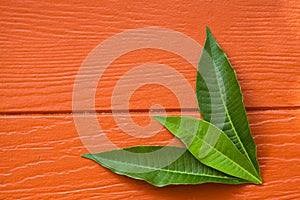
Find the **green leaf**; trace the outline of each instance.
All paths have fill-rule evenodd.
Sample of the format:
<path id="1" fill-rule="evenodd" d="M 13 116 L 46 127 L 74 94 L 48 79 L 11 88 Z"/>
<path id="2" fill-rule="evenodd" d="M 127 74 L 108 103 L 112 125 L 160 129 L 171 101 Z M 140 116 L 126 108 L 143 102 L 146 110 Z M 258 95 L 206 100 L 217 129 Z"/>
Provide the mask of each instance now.
<path id="1" fill-rule="evenodd" d="M 260 174 L 259 166 L 256 155 L 256 146 L 250 131 L 249 125 L 244 105 L 240 86 L 237 80 L 236 74 L 231 65 L 226 55 L 215 40 L 207 26 L 207 33 L 206 40 L 199 63 L 196 84 L 196 94 L 200 111 L 202 116 L 205 120 L 210 122 L 225 132 L 230 139 L 236 146 L 242 154 L 243 153 L 251 162 L 251 163 L 255 168 L 257 173 Z"/>
<path id="2" fill-rule="evenodd" d="M 206 166 L 201 163 L 190 154 L 186 149 L 178 147 L 163 146 L 138 146 L 134 147 L 92 154 L 84 154 L 83 157 L 93 160 L 116 173 L 137 179 L 144 180 L 155 186 L 164 186 L 172 184 L 196 184 L 208 182 L 212 182 L 230 184 L 237 184 L 246 183 L 246 181 L 230 176 Z"/>
<path id="3" fill-rule="evenodd" d="M 179 116 L 158 117 L 153 117 L 162 124 L 171 132 L 180 139 L 186 146 L 191 153 L 201 162 L 206 165 L 230 175 L 258 184 L 262 184 L 260 177 L 251 163 L 237 148 L 224 132 L 219 129 L 215 126 L 206 121 L 195 118 Z"/>

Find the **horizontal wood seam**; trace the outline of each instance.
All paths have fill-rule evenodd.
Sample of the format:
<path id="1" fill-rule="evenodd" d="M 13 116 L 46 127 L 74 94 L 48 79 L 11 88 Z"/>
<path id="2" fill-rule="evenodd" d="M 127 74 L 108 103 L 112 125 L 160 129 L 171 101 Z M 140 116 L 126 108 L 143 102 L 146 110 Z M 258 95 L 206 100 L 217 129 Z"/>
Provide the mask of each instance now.
<path id="1" fill-rule="evenodd" d="M 129 113 L 127 112 L 141 114 L 148 113 L 151 111 L 148 109 L 131 109 L 127 110 L 96 110 L 95 112 L 90 110 L 84 111 L 76 111 L 74 112 L 68 111 L 19 111 L 13 112 L 15 111 L 1 112 L 0 111 L 0 116 L 11 115 L 51 115 L 72 114 L 95 114 L 93 113 L 100 114 L 125 114 Z M 288 106 L 284 107 L 252 107 L 246 108 L 246 111 L 250 112 L 255 111 L 262 111 L 283 110 L 300 110 L 300 106 L 295 106 L 291 107 Z M 179 109 L 177 108 L 175 109 L 167 109 L 163 110 L 159 109 L 151 109 L 152 114 L 153 113 L 160 113 L 164 112 L 173 113 L 171 112 L 194 113 L 192 112 L 199 113 L 198 109 L 194 108 Z"/>

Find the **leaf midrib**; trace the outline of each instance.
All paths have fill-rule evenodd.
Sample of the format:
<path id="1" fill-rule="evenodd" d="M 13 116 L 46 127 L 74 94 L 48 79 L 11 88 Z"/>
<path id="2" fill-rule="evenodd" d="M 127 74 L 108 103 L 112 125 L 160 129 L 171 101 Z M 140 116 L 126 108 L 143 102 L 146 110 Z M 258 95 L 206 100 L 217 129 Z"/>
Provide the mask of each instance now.
<path id="1" fill-rule="evenodd" d="M 236 180 L 236 178 L 226 176 L 222 177 L 223 176 L 218 176 L 202 174 L 196 174 L 188 172 L 182 172 L 173 170 L 169 170 L 164 168 L 158 168 L 152 167 L 142 166 L 142 168 L 151 169 L 155 171 L 160 170 L 162 171 L 171 173 L 176 174 L 176 173 L 178 174 L 191 175 L 196 176 L 200 176 L 214 178 L 225 179 Z M 137 165 L 132 163 L 123 162 L 115 160 L 113 160 L 105 158 L 102 157 L 102 159 L 110 161 L 117 163 L 119 163 L 124 164 L 124 163 L 128 165 L 137 167 L 141 167 L 141 165 Z"/>
<path id="2" fill-rule="evenodd" d="M 214 57 L 211 54 L 211 56 L 213 63 L 214 67 L 213 69 L 215 73 L 217 82 L 218 89 L 220 93 L 221 99 L 222 102 L 225 110 L 226 116 L 227 116 L 231 126 L 243 150 L 244 151 L 247 158 L 250 162 L 253 168 L 255 169 L 256 173 L 258 173 L 254 165 L 251 160 L 249 155 L 240 139 L 234 126 L 230 116 L 225 102 L 224 99 L 223 95 L 220 88 L 220 84 L 218 78 L 219 77 L 216 70 L 217 67 L 216 66 Z M 209 40 L 209 46 L 211 51 L 212 51 L 210 37 Z M 226 55 L 227 54 L 223 53 L 225 55 L 225 59 L 226 59 Z M 216 42 L 216 46 L 218 47 L 218 45 Z"/>

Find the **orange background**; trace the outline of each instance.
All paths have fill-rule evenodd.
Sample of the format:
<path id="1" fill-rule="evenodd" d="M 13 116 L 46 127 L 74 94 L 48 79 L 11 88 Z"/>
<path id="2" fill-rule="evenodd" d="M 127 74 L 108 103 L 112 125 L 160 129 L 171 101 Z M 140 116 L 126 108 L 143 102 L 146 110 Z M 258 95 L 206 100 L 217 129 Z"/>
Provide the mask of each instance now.
<path id="1" fill-rule="evenodd" d="M 1 155 L 0 174 L 0 199 L 79 199 L 83 198 L 96 199 L 276 199 L 300 199 L 300 72 L 299 66 L 300 60 L 300 5 L 297 0 L 272 2 L 267 0 L 217 1 L 59 1 L 10 1 L 2 0 L 0 4 L 0 95 L 0 151 Z M 260 186 L 252 185 L 235 186 L 216 184 L 206 184 L 191 186 L 169 186 L 162 188 L 156 188 L 144 182 L 117 175 L 89 160 L 83 159 L 78 155 L 87 152 L 77 133 L 72 115 L 72 91 L 75 77 L 81 64 L 90 51 L 103 41 L 120 32 L 131 29 L 153 26 L 172 29 L 184 33 L 201 44 L 205 43 L 205 25 L 210 27 L 214 35 L 228 56 L 237 74 L 245 99 L 245 103 L 253 135 L 257 144 L 259 158 L 264 184 Z M 195 82 L 195 69 L 179 56 L 156 50 L 139 50 L 120 57 L 108 68 L 100 81 L 96 97 L 96 107 L 102 127 L 114 142 L 121 147 L 143 144 L 165 144 L 173 137 L 164 129 L 157 136 L 147 139 L 137 139 L 124 135 L 114 121 L 110 108 L 112 91 L 120 76 L 132 68 L 146 62 L 156 62 L 171 66 L 181 73 L 193 86 Z M 130 100 L 130 107 L 133 118 L 138 124 L 145 125 L 150 121 L 147 110 L 155 103 L 163 104 L 169 114 L 177 113 L 181 110 L 175 96 L 171 91 L 156 85 L 148 85 L 137 90 Z M 195 108 L 190 108 L 189 112 L 182 114 L 195 115 Z"/>

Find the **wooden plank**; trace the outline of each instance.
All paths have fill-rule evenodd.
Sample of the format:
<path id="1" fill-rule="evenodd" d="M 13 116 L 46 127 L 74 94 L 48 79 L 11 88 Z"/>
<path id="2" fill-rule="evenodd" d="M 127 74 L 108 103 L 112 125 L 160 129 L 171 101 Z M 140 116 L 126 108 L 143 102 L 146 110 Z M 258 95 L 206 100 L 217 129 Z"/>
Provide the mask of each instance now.
<path id="1" fill-rule="evenodd" d="M 162 188 L 156 188 L 144 182 L 117 175 L 90 161 L 82 158 L 78 155 L 87 152 L 76 131 L 72 115 L 34 115 L 0 116 L 0 153 L 1 157 L 0 178 L 0 199 L 98 199 L 184 199 L 300 199 L 299 187 L 300 183 L 299 169 L 300 163 L 299 141 L 300 137 L 300 110 L 271 110 L 269 111 L 254 111 L 248 112 L 251 127 L 258 149 L 258 156 L 264 182 L 262 186 L 252 185 L 246 185 L 234 186 L 218 184 L 205 184 L 193 186 L 170 186 Z M 122 147 L 140 144 L 165 144 L 172 139 L 171 135 L 164 129 L 151 138 L 134 138 L 123 133 L 117 125 L 111 114 L 98 115 L 99 123 L 112 142 Z M 142 125 L 147 125 L 149 119 L 147 115 L 142 113 L 133 113 L 132 116 L 136 122 Z M 84 119 L 89 115 L 82 115 Z M 127 117 L 121 114 L 116 116 Z M 91 128 L 87 125 L 86 129 Z"/>
<path id="2" fill-rule="evenodd" d="M 228 55 L 238 75 L 245 98 L 245 103 L 248 108 L 267 107 L 291 107 L 300 106 L 300 72 L 299 68 L 300 56 L 299 44 L 300 40 L 299 5 L 297 0 L 272 2 L 267 0 L 241 1 L 182 1 L 178 2 L 157 0 L 136 2 L 126 1 L 119 2 L 103 1 L 79 1 L 75 2 L 65 1 L 55 2 L 30 0 L 25 1 L 0 1 L 0 22 L 1 26 L 0 37 L 0 103 L 0 112 L 8 113 L 15 112 L 70 112 L 72 108 L 72 93 L 75 77 L 82 62 L 93 48 L 110 37 L 125 30 L 153 26 L 173 29 L 183 33 L 203 44 L 205 37 L 205 25 L 209 25 L 217 39 Z M 195 70 L 180 56 L 157 50 L 139 50 L 122 56 L 114 61 L 105 72 L 99 83 L 96 98 L 96 110 L 111 110 L 111 96 L 116 83 L 124 73 L 141 64 L 148 62 L 166 64 L 177 70 L 194 86 L 195 80 Z M 135 109 L 148 109 L 152 103 L 161 103 L 168 109 L 178 109 L 179 105 L 171 91 L 157 86 L 146 86 L 137 91 L 130 101 L 130 108 Z M 136 78 L 131 77 L 133 83 Z"/>

